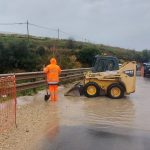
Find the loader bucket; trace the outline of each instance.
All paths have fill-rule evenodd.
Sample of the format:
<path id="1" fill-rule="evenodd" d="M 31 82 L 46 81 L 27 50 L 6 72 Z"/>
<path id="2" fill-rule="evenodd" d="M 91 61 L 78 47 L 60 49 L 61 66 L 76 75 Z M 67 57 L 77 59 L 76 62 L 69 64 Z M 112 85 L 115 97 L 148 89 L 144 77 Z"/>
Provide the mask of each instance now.
<path id="1" fill-rule="evenodd" d="M 83 95 L 83 85 L 79 82 L 75 84 L 63 95 L 66 96 L 79 96 Z"/>

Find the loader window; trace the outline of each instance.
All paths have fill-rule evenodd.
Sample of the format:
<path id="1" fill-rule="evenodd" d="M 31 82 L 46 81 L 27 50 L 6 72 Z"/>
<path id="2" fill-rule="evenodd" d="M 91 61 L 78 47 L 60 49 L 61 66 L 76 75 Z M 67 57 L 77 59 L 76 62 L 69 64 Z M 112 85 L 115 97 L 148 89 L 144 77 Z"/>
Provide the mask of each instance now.
<path id="1" fill-rule="evenodd" d="M 107 64 L 107 70 L 111 71 L 115 69 L 114 68 L 115 65 L 113 60 L 109 60 Z"/>
<path id="2" fill-rule="evenodd" d="M 118 60 L 116 58 L 112 57 L 97 57 L 95 63 L 94 67 L 92 68 L 92 72 L 102 72 L 110 70 L 108 71 L 117 70 L 119 69 Z"/>
<path id="3" fill-rule="evenodd" d="M 97 72 L 101 72 L 105 71 L 105 64 L 103 60 L 102 60 L 100 61 L 99 62 L 99 63 L 97 67 L 97 71 L 96 69 Z"/>

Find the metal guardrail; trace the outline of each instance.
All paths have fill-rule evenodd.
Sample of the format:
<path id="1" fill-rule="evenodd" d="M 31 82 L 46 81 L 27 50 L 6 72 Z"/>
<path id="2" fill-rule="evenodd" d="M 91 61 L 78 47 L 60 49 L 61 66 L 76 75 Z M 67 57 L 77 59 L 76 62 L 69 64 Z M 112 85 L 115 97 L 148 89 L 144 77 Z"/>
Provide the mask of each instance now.
<path id="1" fill-rule="evenodd" d="M 0 77 L 5 77 L 7 76 L 14 75 L 16 76 L 16 80 L 17 84 L 16 83 L 17 92 L 25 90 L 39 87 L 44 86 L 46 85 L 45 76 L 45 75 L 42 71 L 40 72 L 30 72 L 20 73 L 4 74 L 0 74 Z M 72 80 L 78 79 L 83 77 L 83 73 L 87 71 L 89 71 L 92 69 L 90 68 L 79 68 L 77 69 L 70 69 L 62 70 L 62 72 L 60 78 L 60 82 L 62 82 Z"/>
<path id="2" fill-rule="evenodd" d="M 17 84 L 16 83 L 17 92 L 29 89 L 37 88 L 42 86 L 46 86 L 46 83 L 45 78 L 46 80 L 45 74 L 41 71 L 39 72 L 32 72 L 18 73 L 4 74 L 0 74 L 0 77 L 4 77 L 12 75 L 15 75 L 16 76 L 16 80 Z M 90 68 L 79 68 L 77 69 L 70 69 L 62 70 L 62 72 L 60 78 L 60 82 L 62 82 L 72 80 L 79 79 L 83 77 L 83 73 L 87 71 L 89 71 L 92 69 Z M 137 76 L 140 76 L 140 71 L 137 71 Z"/>

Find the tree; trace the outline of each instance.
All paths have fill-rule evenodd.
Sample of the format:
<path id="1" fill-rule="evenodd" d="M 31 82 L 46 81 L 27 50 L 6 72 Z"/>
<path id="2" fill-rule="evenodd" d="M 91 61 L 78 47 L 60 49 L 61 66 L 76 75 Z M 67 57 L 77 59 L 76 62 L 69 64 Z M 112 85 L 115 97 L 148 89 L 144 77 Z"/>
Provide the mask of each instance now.
<path id="1" fill-rule="evenodd" d="M 66 47 L 69 49 L 74 49 L 75 47 L 75 42 L 73 38 L 69 38 L 66 44 Z"/>
<path id="2" fill-rule="evenodd" d="M 78 60 L 86 66 L 92 67 L 90 66 L 92 66 L 94 61 L 94 57 L 98 54 L 101 54 L 99 50 L 97 48 L 93 47 L 86 47 L 88 48 L 84 48 L 80 50 L 77 54 L 77 56 Z"/>
<path id="3" fill-rule="evenodd" d="M 0 73 L 3 73 L 5 68 L 4 65 L 4 56 L 3 58 L 4 52 L 4 46 L 2 42 L 0 42 Z"/>
<path id="4" fill-rule="evenodd" d="M 142 53 L 142 61 L 145 62 L 149 62 L 150 60 L 150 50 L 143 50 Z"/>
<path id="5" fill-rule="evenodd" d="M 45 55 L 45 48 L 42 46 L 41 46 L 37 48 L 36 53 L 37 54 L 41 56 Z"/>

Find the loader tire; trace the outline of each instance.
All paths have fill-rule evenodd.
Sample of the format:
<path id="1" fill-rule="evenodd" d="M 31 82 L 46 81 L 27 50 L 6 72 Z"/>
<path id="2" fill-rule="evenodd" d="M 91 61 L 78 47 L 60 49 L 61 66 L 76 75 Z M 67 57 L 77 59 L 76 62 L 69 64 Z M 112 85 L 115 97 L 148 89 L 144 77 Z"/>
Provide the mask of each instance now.
<path id="1" fill-rule="evenodd" d="M 108 87 L 107 93 L 108 97 L 112 98 L 113 99 L 119 99 L 123 97 L 124 95 L 125 90 L 123 86 L 119 84 L 115 83 L 117 84 L 113 84 Z"/>
<path id="2" fill-rule="evenodd" d="M 98 84 L 94 82 L 87 82 L 89 83 L 85 84 L 84 89 L 84 95 L 87 97 L 98 97 L 100 94 L 100 88 Z"/>

